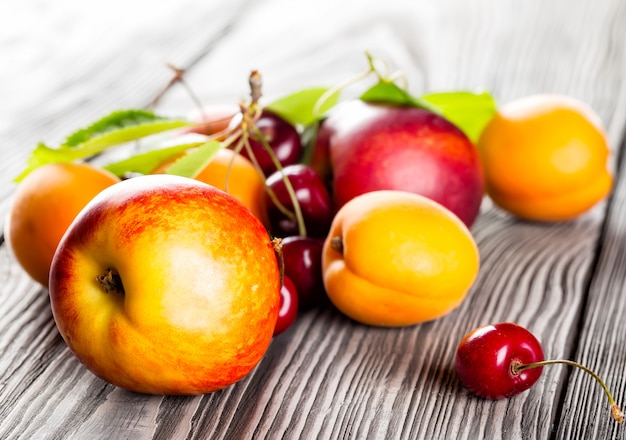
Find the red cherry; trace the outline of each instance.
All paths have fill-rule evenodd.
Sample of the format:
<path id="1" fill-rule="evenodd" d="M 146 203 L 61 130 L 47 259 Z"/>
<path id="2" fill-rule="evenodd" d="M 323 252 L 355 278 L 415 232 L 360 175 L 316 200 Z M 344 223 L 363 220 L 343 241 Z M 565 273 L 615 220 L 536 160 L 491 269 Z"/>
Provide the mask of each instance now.
<path id="1" fill-rule="evenodd" d="M 318 174 L 309 166 L 302 164 L 294 164 L 272 173 L 266 180 L 265 204 L 271 228 L 273 235 L 284 237 L 298 234 L 300 232 L 298 219 L 295 213 L 295 207 L 285 182 L 286 178 L 291 185 L 302 216 L 302 220 L 306 228 L 306 236 L 325 238 L 329 230 L 334 214 L 331 197 L 325 185 Z M 286 209 L 288 213 L 284 212 L 281 208 Z"/>
<path id="2" fill-rule="evenodd" d="M 624 415 L 617 405 L 603 380 L 595 373 L 581 364 L 567 360 L 545 360 L 541 345 L 534 335 L 525 328 L 510 322 L 504 322 L 474 329 L 463 337 L 457 349 L 455 360 L 456 373 L 463 386 L 480 397 L 491 399 L 510 398 L 530 388 L 539 378 L 544 366 L 554 364 L 564 364 L 579 368 L 588 373 L 600 384 L 608 398 L 611 406 L 611 414 L 618 423 L 623 423 Z"/>
<path id="3" fill-rule="evenodd" d="M 241 154 L 251 160 L 251 153 L 266 177 L 278 169 L 272 157 L 274 155 L 282 167 L 298 163 L 303 153 L 303 149 L 299 133 L 295 127 L 279 116 L 263 108 L 261 115 L 254 123 L 254 128 L 248 128 L 250 152 L 246 147 L 241 150 Z M 239 113 L 230 122 L 230 128 L 241 125 L 243 115 Z M 266 149 L 269 145 L 271 153 Z M 236 140 L 232 145 L 237 145 Z"/>
<path id="4" fill-rule="evenodd" d="M 296 287 L 299 298 L 299 306 L 301 310 L 306 310 L 318 306 L 326 304 L 328 300 L 323 283 L 321 262 L 322 258 L 323 240 L 311 237 L 297 236 L 290 236 L 283 239 L 281 244 L 284 264 L 284 274 L 291 279 Z"/>
<path id="5" fill-rule="evenodd" d="M 507 322 L 498 324 L 480 327 L 467 334 L 460 343 L 456 355 L 456 370 L 461 383 L 468 389 L 479 396 L 490 399 L 508 398 L 527 390 L 539 379 L 542 369 L 538 368 L 531 369 L 515 374 L 512 369 L 512 364 L 516 362 L 527 364 L 544 360 L 543 350 L 539 342 L 532 333 L 517 324 Z"/>
<path id="6" fill-rule="evenodd" d="M 273 335 L 276 336 L 282 333 L 290 327 L 296 320 L 298 312 L 298 295 L 294 283 L 287 276 L 283 276 L 283 284 L 280 293 L 281 297 L 280 300 L 280 306 L 277 323 L 276 324 Z"/>

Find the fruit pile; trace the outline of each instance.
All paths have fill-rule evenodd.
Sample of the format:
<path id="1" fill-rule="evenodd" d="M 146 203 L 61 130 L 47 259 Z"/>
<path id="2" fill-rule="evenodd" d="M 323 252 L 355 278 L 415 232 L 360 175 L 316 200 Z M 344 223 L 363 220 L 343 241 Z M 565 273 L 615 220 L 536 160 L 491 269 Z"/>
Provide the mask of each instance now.
<path id="1" fill-rule="evenodd" d="M 72 351 L 96 375 L 120 387 L 147 393 L 194 394 L 218 390 L 243 378 L 261 360 L 271 341 L 294 323 L 301 311 L 331 304 L 356 322 L 376 326 L 408 326 L 439 318 L 456 308 L 469 292 L 479 272 L 479 251 L 470 229 L 479 215 L 485 193 L 505 212 L 532 221 L 562 221 L 584 213 L 611 192 L 612 178 L 606 166 L 609 149 L 598 118 L 585 105 L 563 96 L 543 95 L 526 98 L 498 108 L 488 93 L 451 92 L 414 97 L 381 72 L 370 56 L 368 73 L 379 79 L 358 98 L 340 101 L 341 88 L 307 88 L 270 103 L 263 103 L 260 73 L 251 72 L 249 99 L 232 108 L 206 107 L 190 118 L 167 118 L 146 110 L 119 110 L 70 135 L 58 149 L 38 144 L 21 176 L 5 229 L 5 239 L 17 261 L 31 277 L 49 289 L 53 313 L 58 329 Z M 509 397 L 533 385 L 545 363 L 538 342 L 525 358 L 512 347 L 512 364 L 491 366 L 489 356 L 506 344 L 526 344 L 522 337 L 480 344 L 494 332 L 480 331 L 460 344 L 456 362 L 459 379 L 472 391 L 487 398 Z M 140 148 L 120 160 L 97 166 L 85 160 L 141 140 Z M 482 389 L 477 378 L 484 371 L 498 371 L 500 379 L 483 381 L 493 388 Z"/>

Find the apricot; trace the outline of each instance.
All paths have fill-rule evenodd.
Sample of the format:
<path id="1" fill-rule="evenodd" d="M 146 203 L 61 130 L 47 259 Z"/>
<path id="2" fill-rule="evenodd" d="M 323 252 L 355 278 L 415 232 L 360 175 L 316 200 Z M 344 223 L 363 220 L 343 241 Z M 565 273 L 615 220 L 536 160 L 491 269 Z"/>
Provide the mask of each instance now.
<path id="1" fill-rule="evenodd" d="M 538 221 L 560 221 L 572 219 L 587 211 L 610 193 L 614 181 L 607 167 L 609 147 L 601 121 L 591 108 L 576 99 L 560 95 L 538 94 L 515 100 L 502 106 L 485 128 L 477 144 L 483 166 L 487 193 L 495 204 L 504 210 L 520 218 Z"/>
<path id="2" fill-rule="evenodd" d="M 393 327 L 412 325 L 444 316 L 460 304 L 475 281 L 479 268 L 479 254 L 477 246 L 469 230 L 459 218 L 441 204 L 418 194 L 396 190 L 378 190 L 354 197 L 338 210 L 324 244 L 322 262 L 324 286 L 331 301 L 339 310 L 354 320 L 368 325 Z"/>
<path id="3" fill-rule="evenodd" d="M 229 149 L 220 149 L 211 159 L 209 163 L 193 178 L 209 184 L 230 194 L 244 204 L 267 227 L 268 223 L 264 200 L 265 196 L 265 179 L 248 159 L 234 151 Z M 166 173 L 169 166 L 183 155 L 177 155 L 156 167 L 150 174 Z"/>
<path id="4" fill-rule="evenodd" d="M 5 227 L 5 239 L 12 254 L 28 275 L 43 286 L 48 287 L 48 280 L 51 263 L 57 247 L 64 233 L 77 215 L 89 201 L 104 189 L 118 182 L 119 178 L 109 172 L 86 163 L 54 163 L 42 166 L 34 170 L 22 180 L 13 196 Z"/>

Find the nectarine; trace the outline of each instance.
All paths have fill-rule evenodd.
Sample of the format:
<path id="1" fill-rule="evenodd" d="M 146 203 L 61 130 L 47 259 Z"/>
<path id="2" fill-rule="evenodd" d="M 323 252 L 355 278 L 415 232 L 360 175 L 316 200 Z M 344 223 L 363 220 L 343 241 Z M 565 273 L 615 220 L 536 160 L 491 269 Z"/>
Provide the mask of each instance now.
<path id="1" fill-rule="evenodd" d="M 54 318 L 62 337 L 81 362 L 97 376 L 115 385 L 136 392 L 166 394 L 195 394 L 211 392 L 233 384 L 248 374 L 260 362 L 272 339 L 280 302 L 280 284 L 279 267 L 273 245 L 264 226 L 240 201 L 215 187 L 192 179 L 169 175 L 147 175 L 126 180 L 103 191 L 81 211 L 60 243 L 51 267 L 50 296 Z"/>
<path id="2" fill-rule="evenodd" d="M 373 190 L 403 190 L 426 196 L 438 202 L 453 212 L 469 227 L 477 217 L 484 194 L 483 176 L 480 159 L 474 145 L 460 129 L 443 117 L 425 109 L 369 103 L 358 100 L 344 102 L 335 108 L 321 126 L 316 147 L 322 157 L 327 149 L 333 176 L 333 191 L 336 207 L 340 207 L 356 196 Z M 315 167 L 324 168 L 318 163 Z"/>

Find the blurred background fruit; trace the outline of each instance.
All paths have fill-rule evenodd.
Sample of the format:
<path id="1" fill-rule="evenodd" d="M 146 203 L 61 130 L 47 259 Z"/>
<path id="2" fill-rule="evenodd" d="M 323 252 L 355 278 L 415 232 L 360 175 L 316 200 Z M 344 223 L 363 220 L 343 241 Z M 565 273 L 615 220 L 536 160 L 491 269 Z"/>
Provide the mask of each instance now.
<path id="1" fill-rule="evenodd" d="M 111 173 L 86 163 L 74 163 L 68 162 L 48 164 L 35 169 L 22 180 L 15 191 L 5 227 L 4 236 L 11 252 L 22 267 L 34 280 L 47 287 L 50 267 L 54 254 L 62 236 L 76 216 L 92 198 L 106 188 L 121 180 Z"/>
<path id="2" fill-rule="evenodd" d="M 421 108 L 396 106 L 368 103 L 354 99 L 338 105 L 323 123 L 318 140 L 321 151 L 328 147 L 333 176 L 333 195 L 337 209 L 356 196 L 373 190 L 402 190 L 420 194 L 438 202 L 456 214 L 469 228 L 478 215 L 484 194 L 484 187 L 480 159 L 474 145 L 460 129 L 442 116 Z M 317 169 L 322 169 L 323 165 L 317 164 Z"/>
<path id="3" fill-rule="evenodd" d="M 500 107 L 497 113 L 484 129 L 477 146 L 482 160 L 488 194 L 497 206 L 520 218 L 541 221 L 559 221 L 571 219 L 587 211 L 611 192 L 613 178 L 607 167 L 609 147 L 600 118 L 583 102 L 567 96 L 546 94 L 538 94 L 514 100 Z"/>

